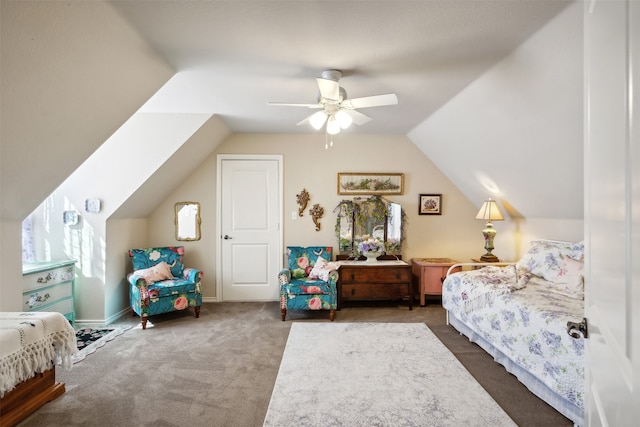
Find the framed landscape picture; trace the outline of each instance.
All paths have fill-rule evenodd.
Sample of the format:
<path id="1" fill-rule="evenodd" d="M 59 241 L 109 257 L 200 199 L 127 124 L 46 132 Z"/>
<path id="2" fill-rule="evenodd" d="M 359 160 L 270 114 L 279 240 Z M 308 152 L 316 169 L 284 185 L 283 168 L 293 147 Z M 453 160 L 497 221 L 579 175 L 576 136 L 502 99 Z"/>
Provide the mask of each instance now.
<path id="1" fill-rule="evenodd" d="M 337 182 L 337 193 L 343 195 L 402 195 L 404 188 L 404 173 L 371 173 L 359 172 L 357 173 L 349 172 L 338 173 Z"/>
<path id="2" fill-rule="evenodd" d="M 419 215 L 442 215 L 442 194 L 420 194 L 419 201 Z"/>

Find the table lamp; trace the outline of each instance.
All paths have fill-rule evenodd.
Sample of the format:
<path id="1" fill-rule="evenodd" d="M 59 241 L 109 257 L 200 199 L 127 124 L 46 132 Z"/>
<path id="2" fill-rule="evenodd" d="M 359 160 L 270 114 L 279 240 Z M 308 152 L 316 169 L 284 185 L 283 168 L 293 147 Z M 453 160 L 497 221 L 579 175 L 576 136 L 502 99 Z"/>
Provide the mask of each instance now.
<path id="1" fill-rule="evenodd" d="M 501 213 L 496 202 L 490 198 L 488 200 L 484 201 L 476 217 L 476 219 L 486 220 L 486 228 L 482 230 L 485 241 L 485 247 L 486 253 L 479 259 L 484 262 L 498 262 L 499 260 L 496 256 L 491 253 L 494 248 L 493 241 L 497 232 L 492 225 L 492 221 L 505 220 Z"/>

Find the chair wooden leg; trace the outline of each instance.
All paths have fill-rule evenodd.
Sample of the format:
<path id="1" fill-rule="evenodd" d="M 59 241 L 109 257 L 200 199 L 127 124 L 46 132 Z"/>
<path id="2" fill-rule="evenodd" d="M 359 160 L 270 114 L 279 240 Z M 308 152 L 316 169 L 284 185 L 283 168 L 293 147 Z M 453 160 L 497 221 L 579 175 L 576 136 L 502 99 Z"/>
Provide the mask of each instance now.
<path id="1" fill-rule="evenodd" d="M 281 311 L 282 322 L 283 321 L 285 321 L 286 316 L 286 312 L 287 312 L 286 308 L 282 308 Z"/>
<path id="2" fill-rule="evenodd" d="M 333 310 L 330 310 L 330 321 L 334 321 L 335 315 L 335 310 L 331 309 Z"/>
<path id="3" fill-rule="evenodd" d="M 142 328 L 144 330 L 146 330 L 146 326 L 147 320 L 148 318 L 146 316 L 142 316 L 141 318 Z"/>
<path id="4" fill-rule="evenodd" d="M 195 317 L 198 318 L 199 318 L 200 312 L 200 308 L 202 307 L 198 306 L 195 306 Z"/>

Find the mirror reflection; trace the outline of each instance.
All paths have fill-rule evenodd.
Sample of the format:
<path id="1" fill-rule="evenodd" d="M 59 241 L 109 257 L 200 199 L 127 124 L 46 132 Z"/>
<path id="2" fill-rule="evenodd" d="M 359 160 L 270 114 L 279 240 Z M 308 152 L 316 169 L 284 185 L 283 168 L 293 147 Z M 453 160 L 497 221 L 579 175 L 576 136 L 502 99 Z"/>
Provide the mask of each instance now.
<path id="1" fill-rule="evenodd" d="M 385 240 L 387 243 L 389 253 L 398 254 L 401 252 L 402 233 L 402 208 L 400 204 L 396 203 L 388 203 L 387 222 L 387 231 Z"/>
<path id="2" fill-rule="evenodd" d="M 200 225 L 201 221 L 200 216 L 200 204 L 197 202 L 179 202 L 175 204 L 175 216 L 176 236 L 176 240 L 181 241 L 191 241 L 200 240 Z"/>
<path id="3" fill-rule="evenodd" d="M 361 198 L 357 197 L 352 200 L 343 200 L 334 210 L 338 215 L 336 227 L 340 254 L 348 254 L 352 256 L 358 256 L 357 247 L 360 242 L 369 238 L 375 238 L 385 242 L 386 254 L 395 255 L 401 255 L 403 212 L 400 204 L 387 201 L 379 196 L 373 196 L 369 198 Z"/>

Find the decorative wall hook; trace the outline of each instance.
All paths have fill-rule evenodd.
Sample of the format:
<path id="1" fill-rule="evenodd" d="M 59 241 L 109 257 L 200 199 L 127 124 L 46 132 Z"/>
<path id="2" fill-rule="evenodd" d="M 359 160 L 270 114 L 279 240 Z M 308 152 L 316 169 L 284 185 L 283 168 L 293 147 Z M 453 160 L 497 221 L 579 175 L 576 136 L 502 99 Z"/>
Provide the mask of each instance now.
<path id="1" fill-rule="evenodd" d="M 298 211 L 298 214 L 300 217 L 303 216 L 304 210 L 306 209 L 309 199 L 310 201 L 310 196 L 306 189 L 303 189 L 302 192 L 297 195 L 297 202 L 300 207 Z"/>
<path id="2" fill-rule="evenodd" d="M 319 219 L 323 216 L 324 212 L 324 208 L 320 207 L 320 205 L 318 204 L 314 204 L 312 209 L 309 210 L 309 214 L 312 216 L 314 224 L 315 224 L 315 231 L 320 231 L 321 225 L 319 221 Z"/>

